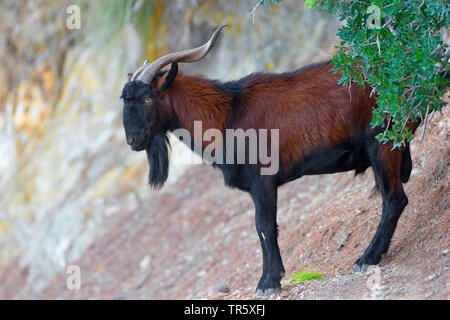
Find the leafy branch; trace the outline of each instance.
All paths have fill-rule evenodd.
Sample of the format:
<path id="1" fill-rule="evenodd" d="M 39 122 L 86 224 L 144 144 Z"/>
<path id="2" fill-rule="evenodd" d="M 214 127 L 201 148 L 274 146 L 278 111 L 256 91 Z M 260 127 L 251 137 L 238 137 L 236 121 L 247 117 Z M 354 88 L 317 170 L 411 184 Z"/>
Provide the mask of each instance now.
<path id="1" fill-rule="evenodd" d="M 371 127 L 383 128 L 383 132 L 377 135 L 377 139 L 383 143 L 391 142 L 394 148 L 403 146 L 413 138 L 413 134 L 409 128 L 411 123 L 423 122 L 425 131 L 429 114 L 441 110 L 446 103 L 441 99 L 450 86 L 450 81 L 443 75 L 449 68 L 449 48 L 443 37 L 443 31 L 450 28 L 450 6 L 448 1 L 436 0 L 410 0 L 406 1 L 396 0 L 344 0 L 340 1 L 324 0 L 306 0 L 305 4 L 310 8 L 321 7 L 345 22 L 338 32 L 339 39 L 338 52 L 333 56 L 334 72 L 340 72 L 342 76 L 338 83 L 349 88 L 353 82 L 363 86 L 369 85 L 372 94 L 376 95 L 377 106 L 374 106 Z M 373 17 L 374 12 L 367 9 L 375 6 L 379 25 L 375 26 L 368 24 Z M 282 2 L 274 0 L 268 3 Z M 258 4 L 263 5 L 264 0 Z"/>

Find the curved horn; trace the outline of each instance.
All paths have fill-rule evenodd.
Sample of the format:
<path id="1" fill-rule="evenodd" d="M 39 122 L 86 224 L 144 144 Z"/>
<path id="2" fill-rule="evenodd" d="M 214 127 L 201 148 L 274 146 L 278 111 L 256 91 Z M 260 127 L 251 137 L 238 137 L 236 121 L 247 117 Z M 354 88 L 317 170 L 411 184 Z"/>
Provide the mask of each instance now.
<path id="1" fill-rule="evenodd" d="M 165 66 L 171 63 L 180 62 L 194 62 L 200 60 L 206 56 L 213 47 L 221 30 L 227 25 L 225 24 L 217 28 L 208 42 L 201 46 L 196 48 L 177 52 L 171 53 L 158 59 L 150 64 L 146 63 L 137 70 L 133 75 L 130 81 L 136 80 L 140 80 L 146 83 L 150 84 L 153 79 L 158 72 L 160 70 Z"/>

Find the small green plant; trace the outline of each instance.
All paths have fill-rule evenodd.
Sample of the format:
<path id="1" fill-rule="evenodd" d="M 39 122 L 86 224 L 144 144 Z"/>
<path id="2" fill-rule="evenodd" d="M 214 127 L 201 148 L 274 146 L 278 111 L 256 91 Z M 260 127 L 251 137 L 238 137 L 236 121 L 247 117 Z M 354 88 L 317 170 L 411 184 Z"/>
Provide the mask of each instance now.
<path id="1" fill-rule="evenodd" d="M 308 268 L 304 267 L 300 267 L 301 271 L 297 272 L 292 273 L 294 274 L 290 277 L 290 283 L 296 284 L 297 283 L 308 281 L 315 279 L 321 279 L 324 275 L 325 274 L 319 272 L 315 272 L 312 270 Z M 303 272 L 306 271 L 308 272 Z"/>

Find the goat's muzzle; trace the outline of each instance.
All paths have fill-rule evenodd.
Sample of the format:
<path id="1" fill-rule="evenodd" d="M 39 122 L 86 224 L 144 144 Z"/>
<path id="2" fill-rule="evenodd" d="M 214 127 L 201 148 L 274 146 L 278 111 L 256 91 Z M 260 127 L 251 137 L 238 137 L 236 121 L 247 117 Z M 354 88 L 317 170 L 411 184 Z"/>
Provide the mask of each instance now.
<path id="1" fill-rule="evenodd" d="M 129 134 L 126 139 L 127 143 L 131 148 L 134 151 L 141 151 L 147 149 L 149 145 L 150 139 L 149 135 L 145 133 L 141 134 Z"/>

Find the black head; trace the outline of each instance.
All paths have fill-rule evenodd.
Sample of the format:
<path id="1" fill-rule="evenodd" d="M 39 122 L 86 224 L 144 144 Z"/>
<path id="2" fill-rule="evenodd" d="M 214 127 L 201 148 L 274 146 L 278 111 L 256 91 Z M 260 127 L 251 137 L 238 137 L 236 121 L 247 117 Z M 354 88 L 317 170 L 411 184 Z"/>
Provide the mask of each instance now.
<path id="1" fill-rule="evenodd" d="M 161 187 L 167 179 L 168 169 L 168 141 L 166 132 L 177 126 L 174 120 L 169 118 L 168 106 L 164 104 L 165 92 L 175 79 L 178 71 L 177 62 L 194 62 L 203 59 L 214 46 L 220 31 L 227 25 L 222 25 L 214 32 L 209 41 L 197 48 L 170 53 L 156 60 L 149 64 L 146 62 L 131 75 L 128 83 L 123 87 L 122 96 L 124 102 L 123 121 L 127 142 L 134 151 L 146 150 L 150 167 L 149 183 L 156 188 Z M 171 68 L 169 72 L 161 72 L 160 70 L 171 63 Z"/>
<path id="2" fill-rule="evenodd" d="M 130 81 L 124 86 L 121 97 L 124 103 L 123 116 L 123 123 L 125 131 L 126 141 L 133 151 L 139 151 L 146 150 L 150 168 L 149 181 L 150 185 L 156 188 L 160 188 L 164 183 L 168 176 L 168 150 L 169 144 L 166 132 L 170 124 L 165 114 L 163 101 L 164 93 L 173 81 L 178 71 L 176 62 L 169 72 L 159 72 L 150 85 L 138 80 Z"/>
<path id="3" fill-rule="evenodd" d="M 123 116 L 123 123 L 125 131 L 126 141 L 133 151 L 140 151 L 146 149 L 149 145 L 152 133 L 152 124 L 155 120 L 156 113 L 154 99 L 149 85 L 139 81 L 130 81 L 124 87 L 122 93 L 122 98 L 124 103 Z"/>
<path id="4" fill-rule="evenodd" d="M 161 98 L 174 79 L 178 70 L 176 63 L 172 65 L 170 72 L 159 72 L 151 84 L 136 80 L 128 82 L 123 88 L 121 97 L 124 103 L 123 116 L 123 123 L 127 142 L 133 151 L 141 151 L 148 148 L 154 135 L 164 131 L 165 123 L 162 107 Z M 158 88 L 157 83 L 160 78 L 164 78 L 162 85 Z"/>
<path id="5" fill-rule="evenodd" d="M 127 142 L 133 150 L 140 151 L 149 148 L 153 136 L 164 130 L 164 119 L 161 119 L 158 103 L 162 101 L 161 97 L 176 77 L 178 70 L 177 62 L 194 62 L 203 59 L 214 46 L 220 31 L 227 25 L 223 25 L 215 30 L 209 41 L 197 48 L 170 53 L 156 60 L 149 64 L 147 61 L 132 74 L 130 76 L 129 81 L 123 89 L 122 96 L 124 102 L 123 121 Z M 169 72 L 161 74 L 160 70 L 171 63 L 171 68 Z M 159 81 L 162 77 L 166 78 L 162 81 Z"/>

